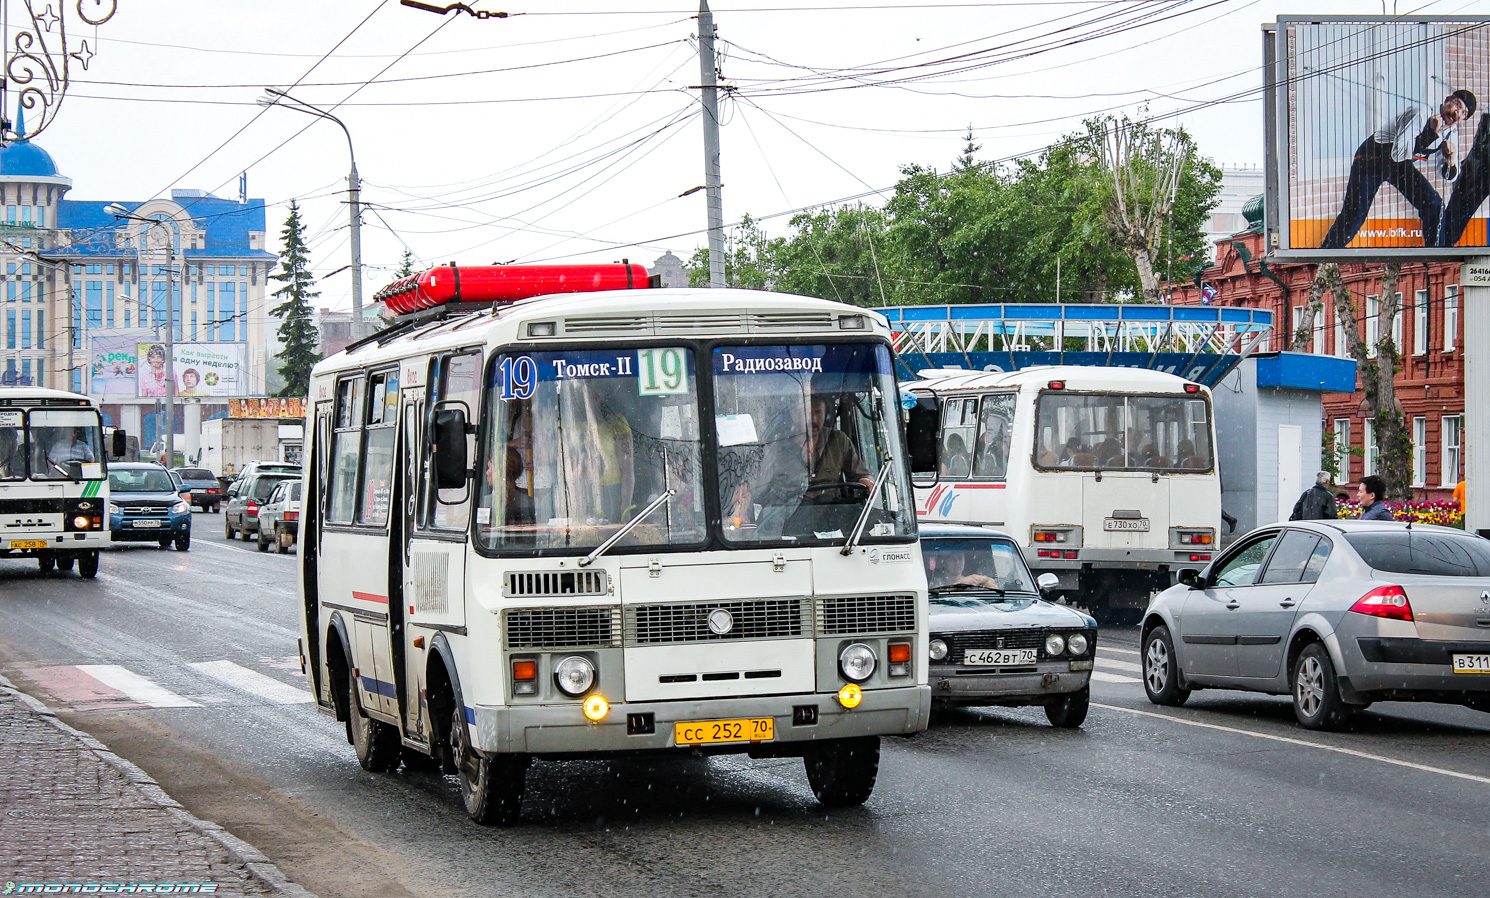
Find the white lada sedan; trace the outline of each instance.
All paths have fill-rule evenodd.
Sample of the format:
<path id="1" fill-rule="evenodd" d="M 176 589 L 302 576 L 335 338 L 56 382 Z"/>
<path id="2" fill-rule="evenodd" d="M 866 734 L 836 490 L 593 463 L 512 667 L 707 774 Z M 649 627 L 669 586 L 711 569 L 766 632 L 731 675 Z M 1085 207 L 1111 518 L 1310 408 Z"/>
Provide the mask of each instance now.
<path id="1" fill-rule="evenodd" d="M 933 703 L 938 706 L 1042 705 L 1053 726 L 1079 728 L 1087 715 L 1090 698 L 1089 684 L 1097 640 L 1097 622 L 1083 613 L 1043 600 L 1016 543 L 1003 533 L 981 527 L 921 523 L 921 547 L 930 585 L 929 640 L 930 675 Z"/>

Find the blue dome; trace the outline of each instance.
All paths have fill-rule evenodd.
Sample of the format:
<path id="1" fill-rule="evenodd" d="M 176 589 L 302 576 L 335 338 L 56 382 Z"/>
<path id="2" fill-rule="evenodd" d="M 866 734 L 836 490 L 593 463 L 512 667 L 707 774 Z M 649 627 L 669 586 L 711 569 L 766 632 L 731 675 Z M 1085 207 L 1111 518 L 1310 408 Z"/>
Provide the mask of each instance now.
<path id="1" fill-rule="evenodd" d="M 42 148 L 29 141 L 22 140 L 14 142 L 0 150 L 0 177 L 58 177 L 58 170 L 50 155 Z"/>

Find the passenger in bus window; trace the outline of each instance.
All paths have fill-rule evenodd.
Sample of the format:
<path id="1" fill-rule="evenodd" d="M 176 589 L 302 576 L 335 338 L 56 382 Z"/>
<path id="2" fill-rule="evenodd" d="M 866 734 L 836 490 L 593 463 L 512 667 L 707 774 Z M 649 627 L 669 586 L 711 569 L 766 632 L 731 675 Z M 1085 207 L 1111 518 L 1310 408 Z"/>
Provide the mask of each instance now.
<path id="1" fill-rule="evenodd" d="M 1075 460 L 1077 456 L 1084 454 L 1084 448 L 1079 437 L 1073 436 L 1068 438 L 1063 448 L 1059 457 L 1059 464 L 1063 466 L 1071 466 L 1076 464 Z"/>
<path id="2" fill-rule="evenodd" d="M 519 451 L 509 444 L 504 454 L 504 464 L 500 479 L 502 486 L 500 493 L 496 489 L 499 479 L 495 466 L 495 453 L 489 456 L 486 469 L 486 483 L 494 501 L 500 495 L 501 503 L 494 509 L 493 520 L 506 527 L 531 525 L 535 523 L 535 512 L 533 499 L 526 487 L 519 482 L 526 469 Z"/>
<path id="3" fill-rule="evenodd" d="M 1006 469 L 1006 445 L 1008 438 L 1004 421 L 995 414 L 992 408 L 984 408 L 974 459 L 974 475 L 981 477 L 1003 477 Z"/>
<path id="4" fill-rule="evenodd" d="M 607 402 L 601 402 L 600 419 L 593 431 L 598 463 L 598 483 L 600 487 L 603 519 L 613 523 L 622 523 L 629 508 L 633 511 L 632 500 L 635 489 L 635 476 L 633 430 L 626 416 L 619 409 Z"/>
<path id="5" fill-rule="evenodd" d="M 962 478 L 968 476 L 970 469 L 969 461 L 965 444 L 960 434 L 950 433 L 945 436 L 942 454 L 941 475 L 952 478 Z"/>
<path id="6" fill-rule="evenodd" d="M 24 476 L 25 469 L 24 462 L 24 456 L 17 439 L 17 430 L 8 428 L 0 431 L 0 478 L 7 479 L 16 479 Z"/>

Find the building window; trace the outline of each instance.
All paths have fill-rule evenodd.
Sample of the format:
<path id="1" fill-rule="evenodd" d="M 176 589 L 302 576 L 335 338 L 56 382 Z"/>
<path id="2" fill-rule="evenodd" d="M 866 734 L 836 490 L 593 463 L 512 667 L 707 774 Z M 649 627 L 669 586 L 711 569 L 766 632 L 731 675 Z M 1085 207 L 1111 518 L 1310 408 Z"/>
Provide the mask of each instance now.
<path id="1" fill-rule="evenodd" d="M 1426 355 L 1428 340 L 1428 291 L 1424 289 L 1415 291 L 1414 308 L 1414 328 L 1413 355 Z"/>
<path id="2" fill-rule="evenodd" d="M 1377 473 L 1378 450 L 1376 436 L 1374 429 L 1374 422 L 1366 421 L 1363 428 L 1364 467 L 1362 475 L 1371 475 Z"/>
<path id="3" fill-rule="evenodd" d="M 42 309 L 35 312 L 36 329 L 37 333 L 36 346 L 39 349 L 45 349 L 46 345 L 45 336 L 46 336 L 45 325 L 45 313 Z"/>
<path id="4" fill-rule="evenodd" d="M 1421 487 L 1426 485 L 1427 470 L 1426 417 L 1413 417 L 1412 422 L 1413 457 L 1413 475 L 1412 486 Z"/>
<path id="5" fill-rule="evenodd" d="M 1325 321 L 1326 313 L 1323 305 L 1316 313 L 1313 320 L 1312 347 L 1312 353 L 1323 356 L 1327 352 L 1326 341 L 1326 325 Z"/>
<path id="6" fill-rule="evenodd" d="M 1440 440 L 1440 452 L 1441 486 L 1446 487 L 1453 487 L 1461 480 L 1462 429 L 1463 417 L 1458 415 L 1441 417 Z"/>
<path id="7" fill-rule="evenodd" d="M 1459 313 L 1459 303 L 1460 289 L 1458 285 L 1450 285 L 1445 287 L 1444 308 L 1444 351 L 1452 351 L 1456 348 Z"/>
<path id="8" fill-rule="evenodd" d="M 1337 482 L 1344 483 L 1351 481 L 1351 418 L 1336 418 L 1333 422 L 1335 463 L 1337 471 Z"/>
<path id="9" fill-rule="evenodd" d="M 21 320 L 21 349 L 28 349 L 32 348 L 32 320 L 30 310 L 23 310 Z"/>
<path id="10" fill-rule="evenodd" d="M 1391 337 L 1395 350 L 1399 355 L 1404 352 L 1403 327 L 1403 294 L 1399 292 L 1395 294 L 1397 311 L 1391 323 Z"/>
<path id="11" fill-rule="evenodd" d="M 1376 295 L 1368 295 L 1366 299 L 1365 312 L 1365 339 L 1368 358 L 1375 358 L 1377 354 L 1377 344 L 1380 338 L 1380 298 Z"/>
<path id="12" fill-rule="evenodd" d="M 6 310 L 6 349 L 17 349 L 16 328 L 16 314 L 14 310 Z"/>
<path id="13" fill-rule="evenodd" d="M 1291 350 L 1296 339 L 1303 325 L 1305 309 L 1303 306 L 1296 306 L 1291 309 L 1292 315 L 1292 326 L 1286 343 L 1285 350 Z M 1303 351 L 1308 351 L 1307 343 Z"/>

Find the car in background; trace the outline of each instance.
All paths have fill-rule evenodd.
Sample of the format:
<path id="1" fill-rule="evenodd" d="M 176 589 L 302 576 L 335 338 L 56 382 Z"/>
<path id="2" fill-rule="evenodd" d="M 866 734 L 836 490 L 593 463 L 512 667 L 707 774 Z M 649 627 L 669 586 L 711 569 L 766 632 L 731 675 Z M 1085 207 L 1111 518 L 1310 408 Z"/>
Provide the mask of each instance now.
<path id="1" fill-rule="evenodd" d="M 1152 703 L 1181 705 L 1195 689 L 1225 688 L 1291 695 L 1297 722 L 1309 729 L 1337 729 L 1374 701 L 1424 701 L 1462 704 L 1490 712 L 1490 541 L 1449 528 L 1395 521 L 1300 521 L 1262 527 L 1239 539 L 1202 572 L 1182 570 L 1179 584 L 1152 599 L 1140 632 L 1144 686 Z"/>
<path id="2" fill-rule="evenodd" d="M 229 487 L 224 512 L 225 537 L 229 540 L 240 534 L 245 541 L 259 533 L 258 515 L 261 507 L 266 503 L 278 484 L 299 478 L 299 473 L 267 472 L 260 471 L 235 482 Z"/>
<path id="3" fill-rule="evenodd" d="M 109 509 L 111 540 L 115 542 L 136 541 L 153 541 L 166 548 L 174 544 L 176 551 L 188 551 L 191 537 L 191 506 L 182 496 L 170 472 L 162 466 L 151 463 L 114 462 L 108 465 L 111 498 Z"/>
<path id="4" fill-rule="evenodd" d="M 290 474 L 299 477 L 303 471 L 299 464 L 272 462 L 250 461 L 233 478 L 234 482 L 244 480 L 258 473 Z"/>
<path id="5" fill-rule="evenodd" d="M 190 489 L 190 504 L 205 511 L 216 512 L 220 509 L 223 499 L 223 490 L 216 476 L 208 469 L 196 467 L 180 467 L 172 471 L 186 487 Z"/>
<path id="6" fill-rule="evenodd" d="M 1041 597 L 1041 588 L 1054 588 L 1057 577 L 1046 573 L 1038 586 L 1013 538 L 996 530 L 976 526 L 924 523 L 920 525 L 922 555 L 930 586 L 929 625 L 930 682 L 934 707 L 1041 705 L 1053 726 L 1073 728 L 1083 724 L 1090 704 L 1090 680 L 1095 658 L 1098 626 L 1093 618 L 1074 609 L 1048 602 Z"/>
<path id="7" fill-rule="evenodd" d="M 266 551 L 271 543 L 279 554 L 285 554 L 297 539 L 301 500 L 302 482 L 299 478 L 278 482 L 266 503 L 259 507 L 257 538 L 259 551 Z"/>

